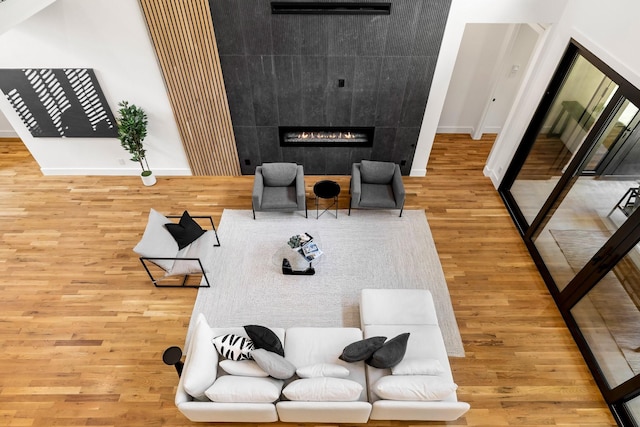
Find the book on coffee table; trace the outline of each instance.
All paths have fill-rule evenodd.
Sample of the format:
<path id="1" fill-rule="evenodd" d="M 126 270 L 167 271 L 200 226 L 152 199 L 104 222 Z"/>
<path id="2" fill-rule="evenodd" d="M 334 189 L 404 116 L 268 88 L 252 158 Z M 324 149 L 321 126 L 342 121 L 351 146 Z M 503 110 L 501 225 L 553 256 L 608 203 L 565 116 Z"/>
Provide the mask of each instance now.
<path id="1" fill-rule="evenodd" d="M 310 262 L 315 260 L 323 254 L 323 253 L 315 242 L 311 241 L 306 244 L 302 246 L 301 251 L 302 249 L 302 255 Z"/>

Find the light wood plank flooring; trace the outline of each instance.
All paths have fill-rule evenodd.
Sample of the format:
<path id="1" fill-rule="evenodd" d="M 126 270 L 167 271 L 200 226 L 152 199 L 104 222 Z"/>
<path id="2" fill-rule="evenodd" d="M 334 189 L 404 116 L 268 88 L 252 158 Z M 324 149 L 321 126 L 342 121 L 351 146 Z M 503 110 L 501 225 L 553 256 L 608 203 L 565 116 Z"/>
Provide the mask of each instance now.
<path id="1" fill-rule="evenodd" d="M 157 186 L 145 188 L 138 177 L 42 177 L 35 162 L 20 141 L 0 140 L 0 296 L 3 308 L 0 317 L 0 426 L 192 426 L 172 404 L 177 378 L 174 368 L 162 364 L 161 355 L 167 346 L 183 343 L 196 294 L 193 289 L 155 289 L 131 249 L 139 239 L 150 207 L 165 213 L 213 214 L 217 224 L 224 208 L 249 209 L 253 177 L 159 177 Z M 460 399 L 472 404 L 467 416 L 447 425 L 496 426 L 586 425 L 611 426 L 615 424 L 587 368 L 494 187 L 481 173 L 494 138 L 473 141 L 463 135 L 438 135 L 426 177 L 405 177 L 407 197 L 406 209 L 425 209 L 449 286 L 467 357 L 451 359 Z M 341 206 L 347 207 L 348 176 L 333 177 L 342 185 Z M 419 423 L 375 422 L 380 426 L 407 426 Z M 318 177 L 307 177 L 308 194 Z"/>

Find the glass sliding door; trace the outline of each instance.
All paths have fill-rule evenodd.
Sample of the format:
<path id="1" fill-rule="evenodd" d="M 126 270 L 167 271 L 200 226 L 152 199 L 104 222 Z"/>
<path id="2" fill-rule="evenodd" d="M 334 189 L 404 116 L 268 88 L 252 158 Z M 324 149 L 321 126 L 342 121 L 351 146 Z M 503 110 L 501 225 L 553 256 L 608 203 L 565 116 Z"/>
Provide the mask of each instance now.
<path id="1" fill-rule="evenodd" d="M 610 100 L 617 87 L 607 76 L 579 54 L 575 59 L 536 136 L 531 149 L 510 190 L 512 195 L 525 218 L 531 224 L 563 173 L 567 165 L 584 141 L 586 136 Z"/>
<path id="2" fill-rule="evenodd" d="M 638 108 L 627 99 L 618 100 L 613 112 L 604 127 L 604 131 L 596 134 L 592 141 L 585 158 L 569 180 L 552 208 L 543 219 L 539 220 L 539 230 L 530 235 L 551 276 L 555 285 L 561 292 L 565 287 L 607 241 L 640 203 L 640 190 L 637 183 L 626 179 L 626 175 L 621 179 L 614 179 L 617 175 L 616 170 L 611 170 L 610 179 L 601 179 L 593 174 L 591 168 L 596 162 L 595 158 L 600 158 L 597 162 L 602 162 L 603 154 L 612 147 L 612 142 L 619 138 L 623 126 L 620 121 L 625 113 L 631 111 L 637 112 Z"/>
<path id="3" fill-rule="evenodd" d="M 584 48 L 573 41 L 560 63 L 540 103 L 500 186 L 499 191 L 568 326 L 613 414 L 621 425 L 640 425 L 640 243 L 640 124 L 640 91 Z"/>
<path id="4" fill-rule="evenodd" d="M 640 247 L 635 247 L 610 270 L 602 279 L 579 300 L 570 311 L 595 360 L 608 385 L 612 389 L 640 374 L 640 332 L 638 328 L 640 324 Z"/>

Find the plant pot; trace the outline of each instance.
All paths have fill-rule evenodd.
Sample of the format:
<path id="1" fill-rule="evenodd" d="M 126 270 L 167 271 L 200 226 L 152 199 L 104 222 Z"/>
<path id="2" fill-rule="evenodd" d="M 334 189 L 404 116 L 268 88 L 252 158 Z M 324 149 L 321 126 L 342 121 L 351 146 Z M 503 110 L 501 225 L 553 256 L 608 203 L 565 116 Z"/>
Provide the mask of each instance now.
<path id="1" fill-rule="evenodd" d="M 141 177 L 142 181 L 145 186 L 152 186 L 157 183 L 156 182 L 156 178 L 151 171 L 146 171 L 142 172 Z"/>

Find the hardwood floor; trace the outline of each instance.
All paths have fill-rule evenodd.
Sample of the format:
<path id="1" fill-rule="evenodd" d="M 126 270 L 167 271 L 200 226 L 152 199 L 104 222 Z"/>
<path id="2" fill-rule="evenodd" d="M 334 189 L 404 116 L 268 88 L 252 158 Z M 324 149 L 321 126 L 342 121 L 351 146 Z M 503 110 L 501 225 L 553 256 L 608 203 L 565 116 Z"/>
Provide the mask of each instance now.
<path id="1" fill-rule="evenodd" d="M 20 141 L 0 140 L 0 289 L 2 312 L 0 319 L 0 426 L 182 426 L 193 425 L 178 412 L 173 402 L 177 377 L 174 369 L 163 364 L 161 354 L 167 346 L 183 344 L 196 293 L 194 289 L 155 289 L 131 249 L 139 241 L 150 207 L 166 213 L 212 214 L 218 224 L 224 208 L 249 209 L 253 177 L 160 177 L 155 187 L 143 187 L 138 177 L 71 177 L 41 176 L 39 168 Z M 426 177 L 404 177 L 408 200 L 404 209 L 425 209 L 441 259 L 465 347 L 466 358 L 451 358 L 459 398 L 472 404 L 466 416 L 452 423 L 426 423 L 430 425 L 509 426 L 616 426 L 586 366 L 495 189 L 481 173 L 494 138 L 473 141 L 462 135 L 439 135 L 435 143 Z M 379 426 L 407 426 L 419 423 L 370 422 Z M 349 176 L 332 177 L 346 190 Z M 308 195 L 318 177 L 307 177 Z M 342 191 L 340 204 L 347 207 L 348 191 Z"/>

